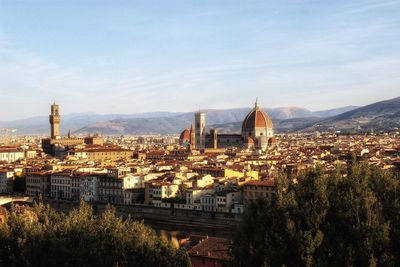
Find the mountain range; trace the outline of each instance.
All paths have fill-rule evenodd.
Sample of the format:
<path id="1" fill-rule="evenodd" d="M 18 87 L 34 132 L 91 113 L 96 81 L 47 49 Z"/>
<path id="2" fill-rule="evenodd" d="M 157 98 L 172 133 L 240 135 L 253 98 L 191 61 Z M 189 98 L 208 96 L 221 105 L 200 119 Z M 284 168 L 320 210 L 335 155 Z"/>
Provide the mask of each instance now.
<path id="1" fill-rule="evenodd" d="M 363 107 L 349 106 L 333 109 L 318 111 L 311 111 L 305 108 L 293 107 L 287 107 L 264 109 L 273 120 L 275 132 L 310 131 L 330 131 L 334 130 L 349 131 L 366 130 L 373 129 L 378 130 L 395 129 L 400 127 L 400 97 L 375 103 Z M 75 113 L 61 116 L 61 132 L 66 134 L 69 128 L 75 135 L 83 135 L 101 132 L 106 135 L 139 134 L 176 134 L 189 127 L 194 120 L 194 112 L 150 112 L 134 114 L 113 114 Z M 225 132 L 236 133 L 240 132 L 242 121 L 252 108 L 235 108 L 222 110 L 214 109 L 201 110 L 206 114 L 206 124 L 208 128 L 218 128 L 221 133 Z M 0 122 L 0 128 L 16 128 L 18 135 L 48 135 L 49 129 L 49 121 L 48 116 L 39 116 L 26 119 L 6 122 Z"/>
<path id="2" fill-rule="evenodd" d="M 149 113 L 126 114 L 107 114 L 85 113 L 74 113 L 61 116 L 61 132 L 66 134 L 70 128 L 74 134 L 81 135 L 85 135 L 90 133 L 101 132 L 107 135 L 130 134 L 172 134 L 179 133 L 182 129 L 190 127 L 194 117 L 194 112 L 147 112 Z M 326 118 L 326 114 L 338 114 L 344 111 L 351 110 L 357 107 L 353 106 L 347 107 L 313 112 L 304 108 L 292 107 L 285 107 L 269 109 L 265 109 L 274 121 L 279 120 L 307 117 Z M 12 128 L 17 129 L 16 135 L 47 135 L 49 131 L 49 120 L 48 116 L 38 116 L 25 119 L 12 121 L 0 122 L 0 128 Z M 206 115 L 206 124 L 211 127 L 215 124 L 219 124 L 241 122 L 252 108 L 236 108 L 222 110 L 214 109 L 202 110 Z"/>

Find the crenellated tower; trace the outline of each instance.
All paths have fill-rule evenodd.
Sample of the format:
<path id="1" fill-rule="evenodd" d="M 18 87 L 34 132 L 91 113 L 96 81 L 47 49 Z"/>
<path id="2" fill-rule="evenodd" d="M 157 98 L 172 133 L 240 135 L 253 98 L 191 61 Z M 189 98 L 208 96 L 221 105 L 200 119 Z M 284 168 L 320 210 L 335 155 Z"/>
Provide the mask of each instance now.
<path id="1" fill-rule="evenodd" d="M 51 129 L 51 139 L 59 139 L 60 137 L 60 120 L 59 105 L 58 105 L 54 102 L 51 106 L 51 115 L 50 113 L 49 118 Z"/>

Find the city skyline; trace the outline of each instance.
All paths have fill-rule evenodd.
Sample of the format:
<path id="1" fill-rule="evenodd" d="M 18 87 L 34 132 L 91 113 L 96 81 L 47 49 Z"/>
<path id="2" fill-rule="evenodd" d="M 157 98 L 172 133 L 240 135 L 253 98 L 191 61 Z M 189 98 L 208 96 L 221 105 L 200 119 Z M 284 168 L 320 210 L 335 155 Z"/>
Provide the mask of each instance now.
<path id="1" fill-rule="evenodd" d="M 396 17 L 400 10 L 400 1 L 337 1 L 323 4 L 312 1 L 292 2 L 255 1 L 238 4 L 230 1 L 179 2 L 140 1 L 133 3 L 122 1 L 111 4 L 106 2 L 44 1 L 0 1 L 0 103 L 3 108 L 0 121 L 19 119 L 47 114 L 47 106 L 55 99 L 63 104 L 63 115 L 75 112 L 117 113 L 126 114 L 157 111 L 186 112 L 198 109 L 220 109 L 246 107 L 258 96 L 264 108 L 295 106 L 316 111 L 350 105 L 361 106 L 398 96 L 400 57 L 400 20 Z"/>
<path id="2" fill-rule="evenodd" d="M 281 0 L 0 0 L 0 266 L 146 266 L 185 267 L 226 266 L 400 266 L 400 200 L 398 193 L 400 182 L 400 0 L 355 0 L 349 1 Z"/>

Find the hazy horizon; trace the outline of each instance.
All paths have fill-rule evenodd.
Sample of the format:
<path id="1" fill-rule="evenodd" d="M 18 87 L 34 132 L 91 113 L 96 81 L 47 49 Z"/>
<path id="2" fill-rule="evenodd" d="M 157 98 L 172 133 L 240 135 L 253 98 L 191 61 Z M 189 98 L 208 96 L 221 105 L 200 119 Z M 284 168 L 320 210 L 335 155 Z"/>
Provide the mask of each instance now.
<path id="1" fill-rule="evenodd" d="M 295 106 L 315 111 L 354 105 L 361 106 L 399 96 L 400 68 L 400 1 L 333 1 L 327 2 L 305 1 L 146 1 L 38 1 L 16 1 L 0 0 L 0 121 L 7 121 L 49 114 L 49 106 L 55 99 L 61 106 L 61 114 L 94 112 L 98 114 L 129 114 L 164 111 L 173 112 L 187 112 L 199 109 L 221 109 L 253 107 L 255 98 L 259 96 L 261 107 L 270 108 Z"/>
<path id="2" fill-rule="evenodd" d="M 123 113 L 105 113 L 107 112 L 102 113 L 94 111 L 87 111 L 83 112 L 75 111 L 77 112 L 64 113 L 62 104 L 58 102 L 56 104 L 60 105 L 60 112 L 61 118 L 66 116 L 79 115 L 125 115 L 129 116 L 130 115 L 137 115 L 144 114 L 146 115 L 154 113 L 154 114 L 161 113 L 170 113 L 175 114 L 173 113 L 182 114 L 189 113 L 199 111 L 197 110 L 172 111 L 164 110 L 158 110 L 145 112 Z M 336 107 L 331 108 L 327 109 L 313 110 L 306 108 L 308 107 L 294 106 L 290 106 L 282 107 L 284 106 L 270 108 L 268 107 L 264 107 L 260 105 L 262 109 L 275 109 L 296 108 L 303 109 L 307 110 L 311 112 L 318 112 L 331 110 L 349 107 L 362 107 L 360 106 L 356 106 L 352 105 Z M 39 117 L 47 117 L 50 113 L 50 105 L 54 103 L 49 103 L 48 108 L 48 112 L 43 114 L 32 115 L 30 116 L 13 119 L 7 120 L 0 120 L 0 122 L 6 122 L 22 120 Z M 205 111 L 212 110 L 219 110 L 242 109 L 252 109 L 254 106 L 254 102 L 252 106 L 246 107 L 240 107 L 218 108 L 206 108 L 201 110 Z M 382 101 L 387 100 L 386 98 Z M 371 104 L 373 103 L 368 103 Z"/>

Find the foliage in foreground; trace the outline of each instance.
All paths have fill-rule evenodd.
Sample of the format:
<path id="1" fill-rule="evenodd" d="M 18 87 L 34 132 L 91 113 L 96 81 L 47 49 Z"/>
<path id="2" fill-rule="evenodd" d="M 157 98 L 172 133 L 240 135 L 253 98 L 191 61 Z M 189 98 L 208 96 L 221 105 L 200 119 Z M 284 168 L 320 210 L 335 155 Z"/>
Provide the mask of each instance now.
<path id="1" fill-rule="evenodd" d="M 6 223 L 0 226 L 0 265 L 5 266 L 130 266 L 190 266 L 190 259 L 185 251 L 175 249 L 168 243 L 158 238 L 153 230 L 147 227 L 143 223 L 130 220 L 124 220 L 116 215 L 114 209 L 109 207 L 104 213 L 97 217 L 93 215 L 93 210 L 89 205 L 82 203 L 80 208 L 71 212 L 67 215 L 55 211 L 47 206 L 40 204 L 34 207 L 35 214 L 11 212 Z"/>
<path id="2" fill-rule="evenodd" d="M 276 178 L 276 196 L 271 202 L 260 200 L 251 204 L 245 215 L 244 220 L 234 244 L 234 252 L 236 260 L 238 266 L 373 266 L 400 266 L 400 183 L 398 171 L 386 171 L 368 166 L 366 162 L 355 162 L 347 169 L 338 167 L 335 173 L 330 175 L 324 174 L 320 168 L 311 169 L 298 177 L 298 183 L 289 183 L 285 177 Z"/>

